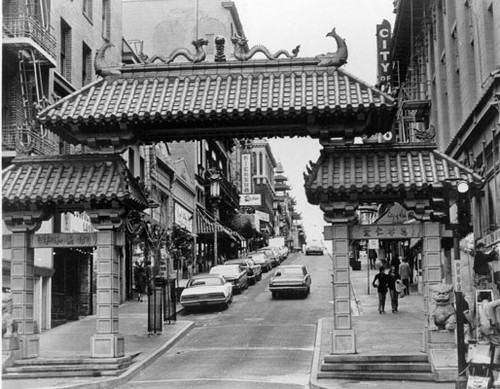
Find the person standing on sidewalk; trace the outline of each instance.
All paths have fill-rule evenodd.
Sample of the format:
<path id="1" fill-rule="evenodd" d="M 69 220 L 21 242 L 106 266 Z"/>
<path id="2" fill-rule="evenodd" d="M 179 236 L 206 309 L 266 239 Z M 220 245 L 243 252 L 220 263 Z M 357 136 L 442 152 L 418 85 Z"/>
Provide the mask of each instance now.
<path id="1" fill-rule="evenodd" d="M 407 259 L 404 258 L 402 263 L 399 266 L 399 275 L 405 287 L 404 294 L 406 295 L 410 295 L 409 288 L 411 276 L 411 269 L 409 264 L 408 263 Z"/>
<path id="2" fill-rule="evenodd" d="M 391 266 L 388 276 L 388 287 L 390 295 L 391 301 L 392 312 L 395 313 L 398 311 L 398 301 L 399 293 L 397 290 L 396 286 L 398 279 L 399 281 L 399 276 L 396 270 L 395 266 Z"/>
<path id="3" fill-rule="evenodd" d="M 385 312 L 385 304 L 389 281 L 388 276 L 385 272 L 385 269 L 382 265 L 379 269 L 379 273 L 376 274 L 372 283 L 373 287 L 377 288 L 379 304 L 378 307 L 380 315 Z"/>

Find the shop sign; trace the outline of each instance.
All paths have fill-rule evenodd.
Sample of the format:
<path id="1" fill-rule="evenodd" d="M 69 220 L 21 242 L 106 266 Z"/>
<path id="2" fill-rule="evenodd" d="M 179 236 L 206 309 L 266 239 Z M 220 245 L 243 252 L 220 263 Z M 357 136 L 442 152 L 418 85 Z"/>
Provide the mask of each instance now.
<path id="1" fill-rule="evenodd" d="M 253 155 L 246 153 L 241 155 L 241 172 L 242 194 L 252 194 L 252 178 L 251 159 Z"/>
<path id="2" fill-rule="evenodd" d="M 49 248 L 72 247 L 88 247 L 97 246 L 97 239 L 98 233 L 54 233 L 52 234 L 38 234 L 32 235 L 30 247 L 35 248 Z"/>
<path id="3" fill-rule="evenodd" d="M 382 23 L 377 25 L 376 29 L 377 45 L 378 69 L 378 84 L 380 89 L 385 92 L 388 92 L 391 84 L 391 70 L 390 51 L 389 47 L 391 39 L 391 26 L 389 22 L 384 19 Z"/>
<path id="4" fill-rule="evenodd" d="M 369 239 L 368 242 L 368 249 L 379 249 L 379 240 L 377 239 Z"/>
<path id="5" fill-rule="evenodd" d="M 240 198 L 239 205 L 242 206 L 260 206 L 261 204 L 261 194 L 240 194 Z"/>
<path id="6" fill-rule="evenodd" d="M 500 228 L 478 240 L 478 244 L 480 242 L 484 244 L 486 248 L 500 242 Z"/>
<path id="7" fill-rule="evenodd" d="M 181 227 L 184 228 L 190 232 L 193 232 L 193 213 L 192 213 L 188 210 L 177 203 L 174 203 L 174 222 Z"/>
<path id="8" fill-rule="evenodd" d="M 263 221 L 268 222 L 270 221 L 270 217 L 268 213 L 263 212 L 256 210 L 255 213 L 255 217 L 260 220 Z"/>
<path id="9" fill-rule="evenodd" d="M 416 224 L 400 225 L 379 225 L 375 224 L 369 225 L 356 225 L 351 227 L 351 233 L 350 238 L 356 240 L 383 239 L 403 239 L 420 238 L 422 235 L 422 227 L 420 223 Z"/>

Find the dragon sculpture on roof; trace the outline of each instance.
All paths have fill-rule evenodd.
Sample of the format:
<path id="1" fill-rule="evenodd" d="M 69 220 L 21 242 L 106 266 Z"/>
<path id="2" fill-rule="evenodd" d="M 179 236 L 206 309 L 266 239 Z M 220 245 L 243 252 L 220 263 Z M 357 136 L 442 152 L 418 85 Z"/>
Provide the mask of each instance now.
<path id="1" fill-rule="evenodd" d="M 266 56 L 270 60 L 276 59 L 282 55 L 286 57 L 291 58 L 297 57 L 300 49 L 300 45 L 296 46 L 296 48 L 292 50 L 292 55 L 286 50 L 279 50 L 273 54 L 265 46 L 259 44 L 252 47 L 248 52 L 244 52 L 243 48 L 244 48 L 248 41 L 247 39 L 235 34 L 231 40 L 234 45 L 235 50 L 234 53 L 235 58 L 240 61 L 245 61 L 249 60 L 256 54 L 260 52 Z"/>
<path id="2" fill-rule="evenodd" d="M 192 44 L 195 48 L 195 54 L 186 48 L 178 48 L 174 50 L 167 56 L 160 55 L 156 55 L 152 56 L 148 63 L 152 63 L 158 60 L 164 63 L 170 63 L 174 61 L 178 57 L 183 57 L 193 63 L 203 62 L 206 58 L 206 53 L 203 46 L 208 45 L 208 40 L 201 38 L 193 41 L 192 40 Z"/>

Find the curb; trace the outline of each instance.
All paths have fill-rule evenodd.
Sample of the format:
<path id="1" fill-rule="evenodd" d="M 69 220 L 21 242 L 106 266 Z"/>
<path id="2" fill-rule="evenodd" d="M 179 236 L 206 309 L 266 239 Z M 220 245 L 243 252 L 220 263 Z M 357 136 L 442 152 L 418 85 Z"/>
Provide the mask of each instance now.
<path id="1" fill-rule="evenodd" d="M 323 322 L 325 319 L 321 318 L 318 322 L 316 334 L 315 339 L 313 355 L 309 384 L 309 388 L 319 389 L 323 389 L 327 387 L 319 385 L 317 377 L 318 373 L 320 356 L 321 350 L 321 343 L 323 327 Z"/>
<path id="2" fill-rule="evenodd" d="M 114 388 L 125 383 L 136 376 L 172 347 L 194 327 L 195 323 L 193 322 L 187 322 L 187 325 L 166 342 L 155 349 L 151 352 L 143 359 L 135 364 L 120 376 L 110 378 L 99 381 L 89 382 L 79 384 L 65 385 L 58 385 L 49 388 L 66 389 L 103 389 Z"/>

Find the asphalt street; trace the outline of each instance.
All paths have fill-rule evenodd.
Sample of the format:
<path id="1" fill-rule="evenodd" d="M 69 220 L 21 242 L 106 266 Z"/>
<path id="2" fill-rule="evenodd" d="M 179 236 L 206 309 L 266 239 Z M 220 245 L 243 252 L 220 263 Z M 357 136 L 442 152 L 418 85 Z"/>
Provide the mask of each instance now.
<path id="1" fill-rule="evenodd" d="M 122 387 L 161 388 L 246 388 L 308 388 L 316 329 L 318 319 L 327 315 L 332 303 L 331 280 L 331 262 L 328 256 L 309 256 L 301 255 L 285 261 L 285 263 L 306 264 L 312 276 L 311 294 L 305 299 L 299 298 L 286 298 L 273 300 L 267 286 L 271 272 L 265 273 L 261 281 L 245 290 L 242 294 L 234 296 L 233 302 L 227 310 L 219 311 L 207 310 L 183 314 L 178 319 L 195 321 L 196 325 L 188 335 L 146 369 Z"/>

